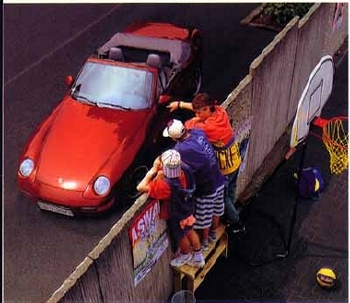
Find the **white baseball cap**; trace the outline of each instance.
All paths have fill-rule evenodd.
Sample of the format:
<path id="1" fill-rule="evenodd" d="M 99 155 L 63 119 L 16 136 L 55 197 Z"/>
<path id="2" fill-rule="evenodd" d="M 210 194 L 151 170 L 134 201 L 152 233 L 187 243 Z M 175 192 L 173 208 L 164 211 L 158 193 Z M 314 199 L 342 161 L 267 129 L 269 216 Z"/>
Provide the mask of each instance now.
<path id="1" fill-rule="evenodd" d="M 175 178 L 180 176 L 181 172 L 181 158 L 180 154 L 176 150 L 170 149 L 162 153 L 161 158 L 161 163 L 162 161 L 164 175 L 169 178 Z"/>
<path id="2" fill-rule="evenodd" d="M 163 136 L 165 137 L 169 137 L 173 139 L 177 139 L 181 138 L 184 134 L 186 130 L 183 124 L 180 120 L 174 119 L 173 119 L 168 122 L 167 126 L 163 131 Z"/>

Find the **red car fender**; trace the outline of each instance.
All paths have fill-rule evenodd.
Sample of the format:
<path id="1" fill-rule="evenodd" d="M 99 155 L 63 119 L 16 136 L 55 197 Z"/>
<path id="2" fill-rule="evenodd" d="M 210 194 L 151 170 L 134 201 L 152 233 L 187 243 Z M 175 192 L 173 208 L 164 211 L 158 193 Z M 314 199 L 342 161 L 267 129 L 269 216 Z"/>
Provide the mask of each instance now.
<path id="1" fill-rule="evenodd" d="M 60 105 L 58 105 L 39 125 L 27 141 L 27 142 L 19 158 L 18 165 L 18 178 L 25 180 L 28 182 L 34 182 L 39 161 L 42 147 L 44 141 L 56 116 L 60 109 Z M 34 169 L 29 177 L 23 177 L 19 172 L 19 167 L 22 161 L 27 158 L 31 158 L 34 162 Z"/>
<path id="2" fill-rule="evenodd" d="M 93 199 L 97 197 L 101 197 L 108 196 L 109 192 L 102 196 L 97 195 L 94 191 L 93 188 L 94 183 L 99 176 L 105 176 L 110 179 L 111 187 L 121 179 L 123 175 L 126 171 L 121 172 L 117 165 L 120 163 L 124 163 L 128 167 L 132 164 L 136 155 L 131 149 L 127 149 L 130 142 L 122 142 L 125 147 L 125 151 L 123 155 L 115 151 L 111 152 L 111 157 L 106 160 L 106 161 L 99 171 L 92 178 L 83 194 L 84 198 Z M 137 142 L 138 146 L 137 151 L 141 151 L 140 150 L 146 139 L 147 130 L 148 130 L 147 126 L 156 114 L 156 108 L 154 104 L 152 109 L 149 113 L 147 121 L 145 121 L 144 127 L 140 127 L 140 130 L 134 138 L 133 136 L 133 142 Z"/>

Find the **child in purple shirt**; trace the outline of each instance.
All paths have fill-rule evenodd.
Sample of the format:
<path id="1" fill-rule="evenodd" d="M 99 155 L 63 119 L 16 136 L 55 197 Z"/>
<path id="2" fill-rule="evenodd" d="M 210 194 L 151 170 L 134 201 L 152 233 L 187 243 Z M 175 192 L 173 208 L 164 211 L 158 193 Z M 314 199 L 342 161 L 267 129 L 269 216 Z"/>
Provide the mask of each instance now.
<path id="1" fill-rule="evenodd" d="M 172 138 L 176 142 L 174 149 L 180 153 L 182 161 L 184 162 L 193 170 L 196 182 L 195 198 L 196 202 L 195 215 L 196 221 L 194 228 L 202 231 L 202 247 L 204 250 L 208 249 L 209 231 L 212 230 L 211 234 L 215 231 L 219 223 L 219 218 L 224 214 L 224 187 L 226 179 L 222 174 L 218 166 L 214 150 L 203 131 L 199 129 L 187 130 L 181 121 L 174 119 L 169 122 L 167 127 L 163 130 L 163 136 Z M 215 235 L 210 237 L 215 240 Z"/>

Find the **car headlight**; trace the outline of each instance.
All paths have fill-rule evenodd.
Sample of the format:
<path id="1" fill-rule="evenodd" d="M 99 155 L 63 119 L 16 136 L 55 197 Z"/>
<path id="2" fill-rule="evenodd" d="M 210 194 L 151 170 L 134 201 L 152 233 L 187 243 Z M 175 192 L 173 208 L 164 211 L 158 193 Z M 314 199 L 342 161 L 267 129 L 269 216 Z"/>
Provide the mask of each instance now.
<path id="1" fill-rule="evenodd" d="M 34 168 L 34 163 L 32 159 L 28 158 L 21 162 L 19 169 L 20 173 L 23 177 L 28 177 L 32 172 Z"/>
<path id="2" fill-rule="evenodd" d="M 94 183 L 94 185 L 93 187 L 96 194 L 100 195 L 104 195 L 109 191 L 110 187 L 110 182 L 108 178 L 104 176 L 99 176 Z"/>

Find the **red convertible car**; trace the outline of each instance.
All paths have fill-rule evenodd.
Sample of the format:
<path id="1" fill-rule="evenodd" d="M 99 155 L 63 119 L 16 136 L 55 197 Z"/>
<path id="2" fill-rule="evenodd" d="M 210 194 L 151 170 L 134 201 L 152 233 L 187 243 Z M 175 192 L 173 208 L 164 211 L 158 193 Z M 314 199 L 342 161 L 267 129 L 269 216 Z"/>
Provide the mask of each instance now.
<path id="1" fill-rule="evenodd" d="M 71 216 L 83 213 L 101 213 L 118 204 L 123 196 L 127 195 L 125 186 L 132 178 L 131 174 L 135 167 L 135 159 L 156 148 L 161 136 L 161 131 L 170 117 L 166 106 L 172 98 L 190 98 L 200 90 L 202 75 L 202 38 L 200 32 L 193 28 L 184 28 L 165 23 L 145 23 L 132 25 L 124 31 L 116 34 L 88 58 L 75 79 L 68 75 L 65 80 L 70 89 L 55 109 L 38 127 L 26 145 L 20 157 L 17 176 L 20 190 L 38 205 L 40 209 Z"/>

